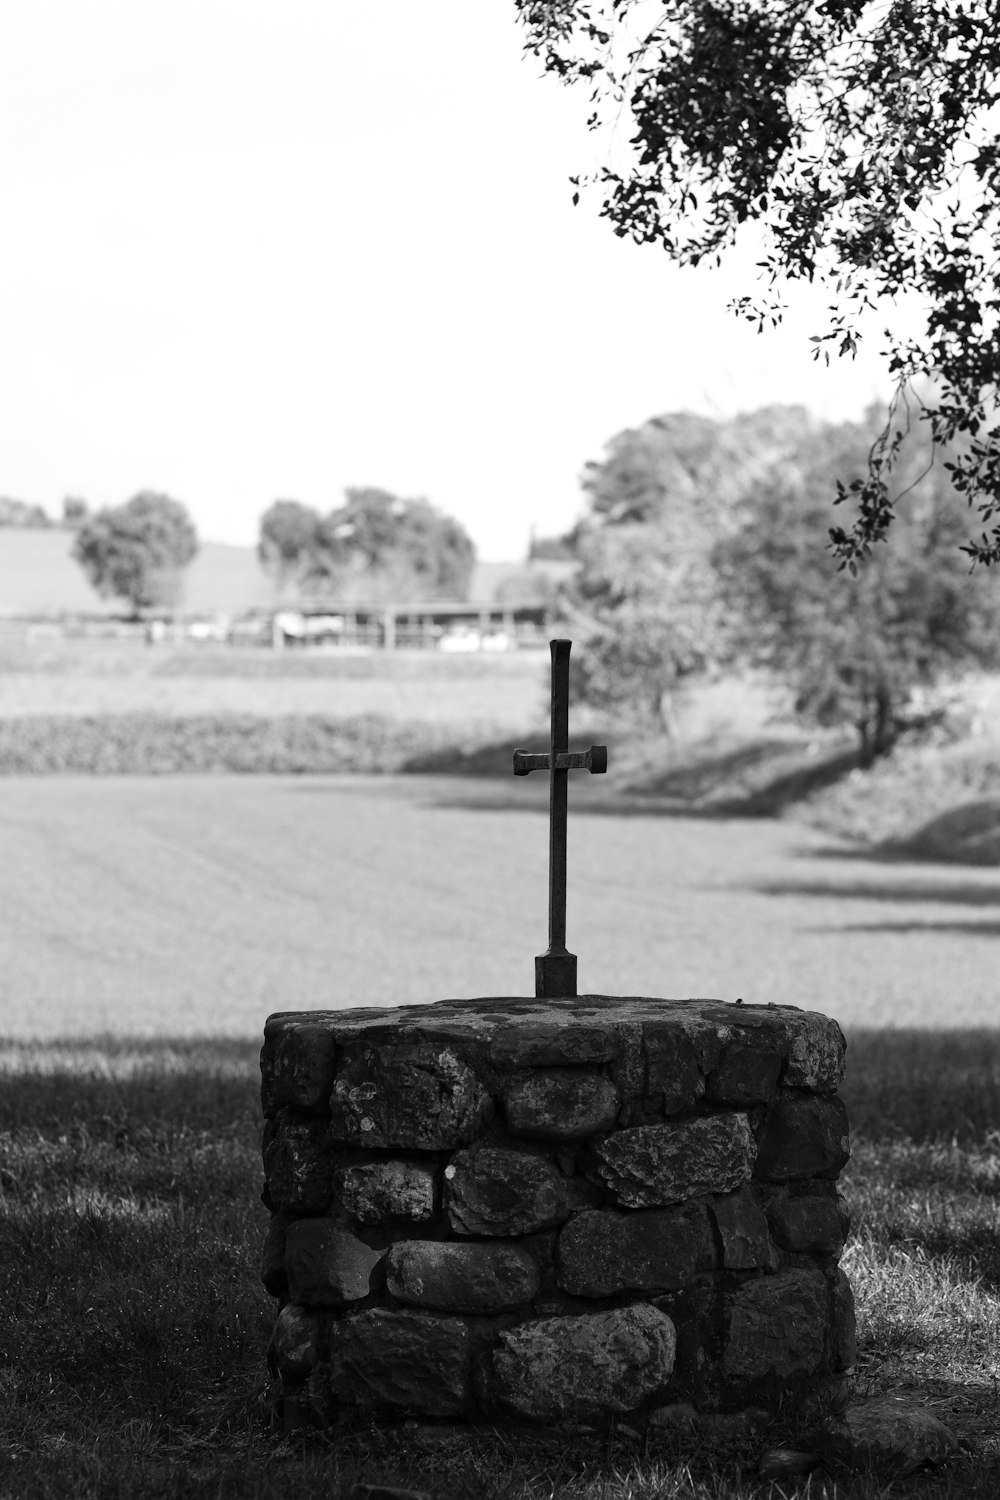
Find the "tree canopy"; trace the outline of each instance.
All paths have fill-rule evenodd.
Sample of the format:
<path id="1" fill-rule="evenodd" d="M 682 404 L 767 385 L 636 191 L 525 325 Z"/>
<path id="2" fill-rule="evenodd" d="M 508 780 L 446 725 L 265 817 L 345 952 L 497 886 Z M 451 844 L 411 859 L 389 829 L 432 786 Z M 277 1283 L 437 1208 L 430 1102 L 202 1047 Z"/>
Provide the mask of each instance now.
<path id="1" fill-rule="evenodd" d="M 460 524 L 423 499 L 401 499 L 386 491 L 372 487 L 347 489 L 346 503 L 324 515 L 296 501 L 276 501 L 261 518 L 258 552 L 263 566 L 281 586 L 293 584 L 300 589 L 329 595 L 342 602 L 390 602 L 467 598 L 475 559 L 474 545 Z"/>
<path id="2" fill-rule="evenodd" d="M 835 475 L 851 480 L 864 472 L 878 413 L 859 423 L 822 423 L 798 407 L 772 407 L 723 421 L 678 412 L 657 417 L 612 439 L 602 462 L 588 465 L 584 480 L 589 507 L 579 527 L 580 570 L 567 591 L 564 608 L 580 643 L 576 685 L 584 698 L 596 706 L 627 711 L 670 730 L 677 691 L 707 670 L 748 664 L 767 669 L 790 689 L 795 712 L 804 722 L 856 730 L 864 759 L 888 751 L 900 731 L 912 690 L 933 687 L 949 671 L 1000 664 L 1000 602 L 991 577 L 970 577 L 959 547 L 966 512 L 940 466 L 927 466 L 929 435 L 919 431 L 901 475 L 912 491 L 897 520 L 893 547 L 877 549 L 869 564 L 831 589 L 836 563 L 821 544 L 829 521 L 828 495 Z"/>
<path id="3" fill-rule="evenodd" d="M 123 599 L 137 616 L 144 609 L 175 605 L 179 596 L 183 571 L 198 551 L 198 535 L 185 505 L 164 494 L 143 490 L 123 505 L 101 509 L 81 521 L 74 539 L 72 554 L 100 595 Z"/>
<path id="4" fill-rule="evenodd" d="M 779 283 L 786 278 L 822 282 L 831 294 L 829 325 L 813 337 L 815 357 L 855 353 L 861 311 L 910 292 L 920 300 L 924 328 L 918 337 L 886 327 L 886 358 L 897 391 L 860 474 L 830 483 L 850 513 L 828 532 L 839 563 L 854 568 L 888 532 L 911 467 L 902 456 L 907 445 L 941 457 L 953 486 L 979 514 L 962 549 L 976 562 L 1000 562 L 1000 441 L 996 413 L 1000 375 L 1000 133 L 1000 16 L 991 0 L 670 0 L 651 8 L 640 0 L 516 0 L 529 49 L 561 80 L 590 89 L 592 130 L 608 132 L 613 157 L 581 180 L 601 193 L 601 211 L 619 235 L 660 246 L 681 265 L 722 257 L 745 223 L 756 223 L 763 237 L 761 292 L 737 298 L 734 309 L 762 326 L 781 317 Z M 915 441 L 910 401 L 925 423 L 930 442 Z M 919 400 L 910 394 L 919 380 L 929 382 Z"/>
<path id="5" fill-rule="evenodd" d="M 864 423 L 810 423 L 790 461 L 776 465 L 768 480 L 748 491 L 736 512 L 736 524 L 718 543 L 712 557 L 726 610 L 732 657 L 767 668 L 790 687 L 794 711 L 804 722 L 831 727 L 851 726 L 858 734 L 862 763 L 889 752 L 906 724 L 915 690 L 933 690 L 957 672 L 1000 666 L 1000 602 L 992 577 L 970 577 L 959 547 L 967 517 L 941 466 L 928 464 L 929 435 L 922 431 L 901 460 L 901 477 L 910 491 L 896 518 L 892 546 L 877 549 L 866 566 L 831 589 L 831 561 L 821 545 L 830 518 L 826 498 L 836 475 L 861 475 L 879 418 L 876 408 Z"/>
<path id="6" fill-rule="evenodd" d="M 676 696 L 687 680 L 704 670 L 721 652 L 721 620 L 711 563 L 712 551 L 724 527 L 726 514 L 750 478 L 761 472 L 761 459 L 774 447 L 775 429 L 794 424 L 805 413 L 772 409 L 727 425 L 686 412 L 666 414 L 619 434 L 607 444 L 603 460 L 587 464 L 582 481 L 588 509 L 575 531 L 580 568 L 565 592 L 565 607 L 581 646 L 574 667 L 577 691 L 596 708 L 622 710 L 668 731 L 672 728 Z"/>

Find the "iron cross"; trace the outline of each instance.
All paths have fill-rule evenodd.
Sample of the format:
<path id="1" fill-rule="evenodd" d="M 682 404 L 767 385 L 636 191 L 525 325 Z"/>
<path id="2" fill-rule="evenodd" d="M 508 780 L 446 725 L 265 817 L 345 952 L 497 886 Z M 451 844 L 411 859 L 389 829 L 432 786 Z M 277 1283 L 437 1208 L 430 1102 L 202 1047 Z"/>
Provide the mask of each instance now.
<path id="1" fill-rule="evenodd" d="M 526 775 L 535 770 L 550 770 L 549 875 L 549 943 L 546 953 L 535 957 L 535 997 L 577 996 L 577 958 L 565 946 L 566 922 L 566 885 L 567 789 L 569 769 L 585 768 L 595 775 L 607 770 L 607 746 L 594 744 L 585 752 L 568 752 L 569 660 L 572 642 L 564 639 L 550 641 L 551 661 L 551 724 L 549 753 L 530 753 L 514 750 L 513 771 L 515 775 Z"/>

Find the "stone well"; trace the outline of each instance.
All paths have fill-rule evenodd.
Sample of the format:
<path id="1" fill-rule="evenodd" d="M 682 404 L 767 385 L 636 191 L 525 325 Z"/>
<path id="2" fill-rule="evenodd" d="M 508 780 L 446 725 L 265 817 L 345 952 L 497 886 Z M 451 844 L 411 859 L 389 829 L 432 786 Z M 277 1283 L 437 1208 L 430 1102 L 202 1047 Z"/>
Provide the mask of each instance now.
<path id="1" fill-rule="evenodd" d="M 659 1422 L 678 1401 L 712 1413 L 827 1393 L 854 1359 L 853 1298 L 838 1261 L 850 1223 L 836 1180 L 849 1155 L 847 1113 L 836 1091 L 843 1077 L 845 1042 L 834 1021 L 794 1007 L 582 995 L 572 999 L 477 999 L 403 1008 L 277 1014 L 267 1020 L 262 1058 L 264 1201 L 272 1215 L 263 1258 L 263 1283 L 280 1303 L 271 1348 L 276 1410 L 284 1424 L 330 1424 L 344 1407 L 441 1417 L 557 1423 Z"/>

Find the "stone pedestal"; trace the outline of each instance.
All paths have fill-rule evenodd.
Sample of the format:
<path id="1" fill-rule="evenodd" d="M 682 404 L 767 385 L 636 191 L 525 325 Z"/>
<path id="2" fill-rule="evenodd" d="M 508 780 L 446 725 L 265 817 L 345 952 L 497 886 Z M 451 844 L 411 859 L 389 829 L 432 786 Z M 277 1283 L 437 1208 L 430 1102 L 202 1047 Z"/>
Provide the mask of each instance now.
<path id="1" fill-rule="evenodd" d="M 263 1256 L 263 1282 L 280 1303 L 271 1349 L 285 1423 L 329 1424 L 343 1406 L 445 1417 L 556 1423 L 668 1422 L 670 1405 L 687 1401 L 706 1413 L 793 1400 L 829 1388 L 854 1360 L 853 1301 L 838 1260 L 850 1223 L 836 1180 L 849 1155 L 847 1113 L 836 1093 L 844 1068 L 845 1039 L 834 1021 L 794 1007 L 583 995 L 572 999 L 487 998 L 396 1009 L 276 1014 L 267 1020 L 262 1058 L 264 1201 L 273 1214 Z"/>

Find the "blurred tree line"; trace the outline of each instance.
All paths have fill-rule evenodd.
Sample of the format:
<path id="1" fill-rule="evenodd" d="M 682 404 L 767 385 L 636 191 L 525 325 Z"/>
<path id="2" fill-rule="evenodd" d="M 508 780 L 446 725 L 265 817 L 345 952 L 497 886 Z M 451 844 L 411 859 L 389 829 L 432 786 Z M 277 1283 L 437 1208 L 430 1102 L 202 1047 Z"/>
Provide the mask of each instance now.
<path id="1" fill-rule="evenodd" d="M 402 499 L 380 488 L 347 488 L 344 504 L 323 515 L 311 507 L 295 500 L 277 500 L 261 518 L 258 554 L 262 565 L 280 587 L 327 595 L 341 602 L 401 602 L 467 598 L 475 562 L 475 547 L 461 524 L 423 499 Z"/>
<path id="2" fill-rule="evenodd" d="M 855 572 L 839 567 L 829 545 L 831 492 L 837 480 L 864 474 L 884 416 L 874 407 L 861 422 L 823 423 L 799 407 L 771 407 L 723 421 L 681 412 L 655 418 L 612 439 L 602 461 L 586 466 L 586 512 L 574 536 L 581 569 L 563 595 L 562 608 L 577 645 L 578 691 L 595 707 L 617 710 L 670 733 L 678 689 L 701 674 L 724 669 L 764 667 L 791 687 L 795 712 L 806 723 L 854 728 L 864 763 L 888 751 L 899 736 L 913 690 L 932 687 L 964 669 L 1000 666 L 1000 579 L 971 567 L 959 548 L 968 514 L 942 463 L 933 463 L 928 428 L 916 422 L 895 475 L 899 488 L 893 532 Z"/>

